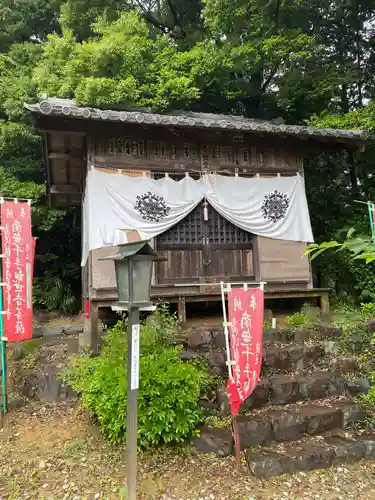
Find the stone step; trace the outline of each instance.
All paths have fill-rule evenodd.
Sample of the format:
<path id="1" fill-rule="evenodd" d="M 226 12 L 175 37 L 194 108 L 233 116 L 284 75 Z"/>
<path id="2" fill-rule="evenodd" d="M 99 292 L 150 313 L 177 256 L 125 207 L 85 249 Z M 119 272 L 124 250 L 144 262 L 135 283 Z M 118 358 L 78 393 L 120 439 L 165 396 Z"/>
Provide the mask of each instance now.
<path id="1" fill-rule="evenodd" d="M 342 374 L 347 373 L 354 373 L 359 371 L 359 360 L 355 357 L 343 356 L 336 353 L 332 354 L 332 345 L 327 346 L 323 341 L 316 343 L 281 343 L 265 344 L 263 348 L 262 373 L 263 376 L 280 373 L 299 372 L 325 368 Z M 227 376 L 226 356 L 224 349 L 210 349 L 204 350 L 184 349 L 181 353 L 182 360 L 205 360 L 212 374 L 224 377 Z"/>
<path id="2" fill-rule="evenodd" d="M 324 347 L 318 343 L 315 344 L 311 343 L 286 343 L 277 343 L 270 345 L 265 345 L 263 349 L 263 354 L 262 369 L 265 371 L 278 371 L 285 372 L 301 370 L 310 364 L 321 360 L 324 355 Z"/>
<path id="3" fill-rule="evenodd" d="M 320 343 L 275 343 L 264 345 L 263 350 L 262 373 L 265 374 L 272 372 L 276 373 L 281 372 L 286 373 L 292 371 L 297 371 L 306 369 L 317 364 L 323 364 L 325 352 L 324 346 Z M 219 348 L 194 348 L 185 348 L 181 353 L 182 360 L 205 360 L 213 374 L 225 377 L 227 373 L 226 358 L 225 349 Z"/>
<path id="4" fill-rule="evenodd" d="M 247 466 L 253 475 L 259 478 L 267 478 L 304 471 L 327 468 L 333 465 L 337 465 L 351 463 L 364 459 L 375 459 L 375 434 L 371 435 L 357 435 L 346 437 L 337 435 L 326 437 L 305 438 L 299 441 L 292 442 L 286 445 L 277 445 L 255 451 L 251 449 L 247 449 L 246 456 Z"/>
<path id="5" fill-rule="evenodd" d="M 296 402 L 302 400 L 313 400 L 321 398 L 340 395 L 345 393 L 346 384 L 344 379 L 338 374 L 325 371 L 317 371 L 312 374 L 304 375 L 277 375 L 269 377 L 270 391 L 269 400 L 271 404 L 286 404 Z"/>
<path id="6" fill-rule="evenodd" d="M 60 325 L 34 325 L 33 330 L 33 339 L 42 338 L 49 338 L 65 336 L 77 336 L 83 332 L 84 327 L 83 323 L 77 323 L 66 324 Z"/>
<path id="7" fill-rule="evenodd" d="M 276 341 L 283 342 L 306 342 L 312 340 L 325 340 L 323 339 L 335 340 L 341 337 L 342 329 L 335 326 L 321 324 L 323 325 L 315 325 L 302 328 L 292 328 L 270 329 L 265 329 L 263 332 L 263 342 L 272 342 Z"/>
<path id="8" fill-rule="evenodd" d="M 282 442 L 295 441 L 307 435 L 315 435 L 336 429 L 344 429 L 351 424 L 364 421 L 365 415 L 364 410 L 360 404 L 343 399 L 334 401 L 316 401 L 309 404 L 294 404 L 283 407 L 264 408 L 246 415 L 238 415 L 237 420 L 237 425 L 240 438 L 241 449 L 246 449 L 252 446 L 264 446 L 274 442 Z M 200 435 L 193 440 L 194 445 L 200 452 L 215 452 L 222 455 L 231 453 L 233 442 L 229 424 L 221 428 L 206 426 L 202 428 Z"/>
<path id="9" fill-rule="evenodd" d="M 285 405 L 298 402 L 298 401 L 315 400 L 328 397 L 348 395 L 352 395 L 351 386 L 339 374 L 326 371 L 317 371 L 312 374 L 302 375 L 295 374 L 289 375 L 277 375 L 261 379 L 256 388 L 250 397 L 246 399 L 242 405 L 242 409 L 246 410 L 263 407 L 269 405 Z M 230 413 L 228 403 L 226 385 L 218 387 L 216 391 L 216 402 L 221 414 L 225 415 Z M 365 391 L 364 387 L 362 391 L 360 384 L 354 386 L 353 392 L 357 394 Z"/>
<path id="10" fill-rule="evenodd" d="M 321 398 L 344 395 L 352 396 L 352 385 L 354 393 L 358 394 L 366 392 L 367 386 L 354 383 L 349 383 L 338 373 L 327 371 L 316 371 L 313 373 L 307 374 L 277 375 L 261 380 L 253 393 L 243 404 L 245 408 L 258 408 L 267 404 L 278 404 L 283 405 L 305 400 L 316 400 Z"/>
<path id="11" fill-rule="evenodd" d="M 345 400 L 341 401 L 314 402 L 307 404 L 294 404 L 279 408 L 264 408 L 260 411 L 245 415 L 237 416 L 237 422 L 241 445 L 241 450 L 253 446 L 266 445 L 273 441 L 280 442 L 295 441 L 306 435 L 316 435 L 334 429 L 344 429 L 350 424 L 363 421 L 365 417 L 364 410 L 360 404 Z"/>
<path id="12" fill-rule="evenodd" d="M 358 358 L 350 356 L 340 355 L 336 348 L 335 342 L 319 341 L 318 342 L 288 343 L 265 344 L 263 350 L 262 373 L 273 372 L 287 373 L 293 371 L 301 371 L 319 367 L 325 367 L 341 374 L 348 373 L 354 373 L 358 371 L 360 367 Z"/>
<path id="13" fill-rule="evenodd" d="M 264 329 L 263 334 L 263 338 L 264 342 L 303 342 L 311 340 L 321 340 L 326 339 L 333 340 L 337 339 L 341 336 L 342 332 L 340 328 L 335 326 L 322 324 L 304 328 L 272 329 Z M 225 340 L 223 326 L 210 326 L 208 327 L 193 327 L 187 330 L 180 331 L 176 336 L 176 340 L 191 348 L 211 347 L 218 348 L 225 348 Z"/>

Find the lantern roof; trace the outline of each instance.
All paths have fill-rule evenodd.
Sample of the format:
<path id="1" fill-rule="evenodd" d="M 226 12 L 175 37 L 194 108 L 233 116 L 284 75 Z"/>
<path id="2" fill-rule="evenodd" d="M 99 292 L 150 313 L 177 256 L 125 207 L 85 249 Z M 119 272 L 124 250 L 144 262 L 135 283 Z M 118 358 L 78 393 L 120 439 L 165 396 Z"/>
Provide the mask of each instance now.
<path id="1" fill-rule="evenodd" d="M 117 245 L 115 252 L 111 255 L 98 260 L 121 260 L 129 258 L 138 255 L 153 258 L 153 260 L 164 260 L 152 247 L 150 244 L 150 240 L 142 240 L 130 243 L 126 243 Z"/>

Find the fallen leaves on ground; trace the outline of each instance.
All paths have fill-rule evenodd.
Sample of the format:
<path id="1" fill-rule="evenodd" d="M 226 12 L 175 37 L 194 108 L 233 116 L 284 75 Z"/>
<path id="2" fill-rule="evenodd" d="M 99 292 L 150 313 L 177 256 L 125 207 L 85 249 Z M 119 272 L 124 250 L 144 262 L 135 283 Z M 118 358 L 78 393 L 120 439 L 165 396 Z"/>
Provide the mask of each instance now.
<path id="1" fill-rule="evenodd" d="M 85 415 L 74 407 L 66 405 L 46 407 L 29 407 L 7 415 L 4 428 L 0 433 L 0 498 L 15 499 L 53 499 L 61 500 L 124 499 L 124 482 L 126 474 L 125 452 L 123 447 L 114 448 L 104 441 Z M 267 481 L 261 481 L 249 475 L 244 464 L 240 472 L 236 468 L 234 457 L 220 458 L 215 456 L 195 455 L 187 450 L 175 451 L 160 450 L 139 457 L 139 499 L 238 500 L 278 499 L 301 500 L 315 499 L 334 500 L 348 499 L 369 500 L 375 498 L 375 462 L 365 461 L 356 464 L 278 478 Z"/>

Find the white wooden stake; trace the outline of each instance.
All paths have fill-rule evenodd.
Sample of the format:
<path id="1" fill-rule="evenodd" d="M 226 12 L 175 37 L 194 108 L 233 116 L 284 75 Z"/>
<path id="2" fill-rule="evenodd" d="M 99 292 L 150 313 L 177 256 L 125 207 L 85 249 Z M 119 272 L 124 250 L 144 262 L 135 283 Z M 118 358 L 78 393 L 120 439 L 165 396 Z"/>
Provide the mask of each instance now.
<path id="1" fill-rule="evenodd" d="M 229 335 L 229 331 L 228 327 L 229 325 L 227 321 L 227 316 L 225 300 L 224 283 L 225 282 L 220 282 L 221 290 L 222 303 L 223 313 L 223 317 L 224 321 L 223 323 L 225 339 L 226 348 L 227 360 L 228 373 L 229 379 L 232 379 L 232 368 L 230 350 Z"/>

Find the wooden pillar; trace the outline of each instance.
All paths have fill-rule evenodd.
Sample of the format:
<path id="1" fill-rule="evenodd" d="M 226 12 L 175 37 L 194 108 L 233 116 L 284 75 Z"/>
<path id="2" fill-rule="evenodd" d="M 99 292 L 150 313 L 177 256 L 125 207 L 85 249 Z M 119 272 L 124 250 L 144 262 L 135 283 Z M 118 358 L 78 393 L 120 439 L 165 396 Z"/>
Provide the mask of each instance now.
<path id="1" fill-rule="evenodd" d="M 320 302 L 321 309 L 321 313 L 324 315 L 328 315 L 330 311 L 329 296 L 329 292 L 327 291 L 321 293 Z"/>
<path id="2" fill-rule="evenodd" d="M 80 336 L 79 343 L 80 348 L 90 348 L 93 352 L 97 353 L 99 345 L 99 308 L 97 303 L 91 302 L 89 314 L 85 316 L 84 330 L 82 335 Z"/>
<path id="3" fill-rule="evenodd" d="M 182 324 L 186 322 L 186 308 L 185 297 L 181 296 L 178 299 L 178 319 L 180 324 Z"/>

